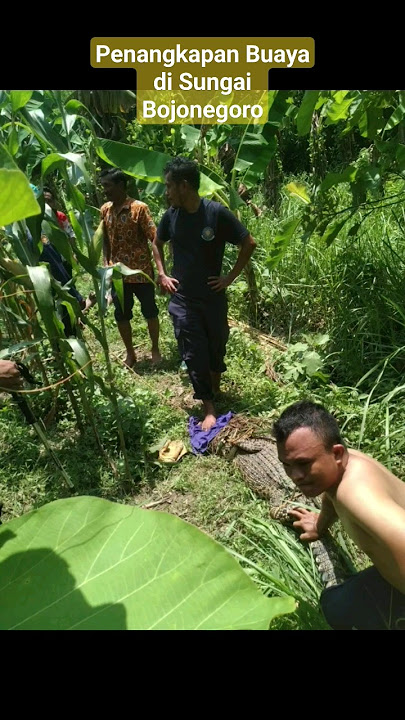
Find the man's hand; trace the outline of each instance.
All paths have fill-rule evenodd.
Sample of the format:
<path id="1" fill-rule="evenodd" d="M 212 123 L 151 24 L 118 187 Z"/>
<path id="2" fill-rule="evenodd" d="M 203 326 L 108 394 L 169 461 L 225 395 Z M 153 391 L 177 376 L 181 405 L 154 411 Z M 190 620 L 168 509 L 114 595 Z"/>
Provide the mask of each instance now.
<path id="1" fill-rule="evenodd" d="M 318 540 L 320 536 L 317 529 L 317 526 L 319 515 L 318 513 L 314 513 L 303 508 L 299 508 L 288 511 L 290 516 L 297 518 L 293 525 L 294 528 L 305 531 L 300 536 L 300 540 L 308 542 L 312 542 Z"/>
<path id="2" fill-rule="evenodd" d="M 163 292 L 175 293 L 180 282 L 176 279 L 163 274 L 158 276 L 158 282 Z"/>
<path id="3" fill-rule="evenodd" d="M 0 360 L 0 393 L 2 390 L 6 390 L 10 392 L 17 391 L 23 388 L 23 379 L 21 376 L 17 366 L 15 362 L 6 360 Z"/>
<path id="4" fill-rule="evenodd" d="M 221 291 L 228 287 L 231 283 L 233 279 L 228 276 L 209 276 L 208 280 L 208 284 L 211 288 L 213 290 L 217 292 Z"/>

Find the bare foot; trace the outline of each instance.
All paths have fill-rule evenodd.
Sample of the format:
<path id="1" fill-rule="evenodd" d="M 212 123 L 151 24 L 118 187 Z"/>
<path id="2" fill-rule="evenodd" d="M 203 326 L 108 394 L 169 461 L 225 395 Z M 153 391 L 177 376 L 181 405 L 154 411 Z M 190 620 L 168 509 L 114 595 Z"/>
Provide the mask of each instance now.
<path id="1" fill-rule="evenodd" d="M 217 419 L 216 419 L 215 415 L 208 413 L 210 414 L 207 414 L 202 422 L 201 427 L 203 431 L 207 431 L 211 429 L 216 423 Z"/>
<path id="2" fill-rule="evenodd" d="M 131 369 L 136 362 L 136 356 L 127 354 L 126 358 L 124 362 L 124 363 L 127 367 Z"/>
<path id="3" fill-rule="evenodd" d="M 159 351 L 153 351 L 152 349 L 152 364 L 155 365 L 159 364 L 162 360 L 162 357 Z"/>

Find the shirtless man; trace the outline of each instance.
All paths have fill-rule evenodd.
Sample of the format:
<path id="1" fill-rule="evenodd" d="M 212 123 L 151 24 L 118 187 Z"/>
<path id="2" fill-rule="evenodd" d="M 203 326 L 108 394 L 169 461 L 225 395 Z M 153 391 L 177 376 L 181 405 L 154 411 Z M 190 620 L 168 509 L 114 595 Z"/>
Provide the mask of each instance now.
<path id="1" fill-rule="evenodd" d="M 336 420 L 321 406 L 308 401 L 302 401 L 289 406 L 274 425 L 274 434 L 277 441 L 278 455 L 287 474 L 306 497 L 315 497 L 323 493 L 321 510 L 319 514 L 303 509 L 294 509 L 289 512 L 295 518 L 294 527 L 301 531 L 300 539 L 309 542 L 319 539 L 338 518 L 348 534 L 372 562 L 372 566 L 354 575 L 342 584 L 323 591 L 320 601 L 326 620 L 333 629 L 405 629 L 405 483 L 395 476 L 377 461 L 358 451 L 345 448 Z"/>

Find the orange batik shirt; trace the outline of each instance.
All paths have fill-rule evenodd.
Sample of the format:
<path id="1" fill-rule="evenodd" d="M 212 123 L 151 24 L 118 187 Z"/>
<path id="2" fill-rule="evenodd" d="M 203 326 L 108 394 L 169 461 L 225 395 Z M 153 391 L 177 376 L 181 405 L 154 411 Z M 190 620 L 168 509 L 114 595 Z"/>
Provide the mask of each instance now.
<path id="1" fill-rule="evenodd" d="M 139 269 L 153 279 L 153 269 L 150 248 L 147 241 L 153 242 L 155 236 L 156 228 L 149 212 L 148 206 L 144 203 L 128 197 L 121 206 L 114 208 L 112 202 L 107 202 L 102 206 L 100 211 L 104 226 L 104 231 L 109 241 L 111 250 L 111 264 L 121 262 L 133 270 Z M 149 281 L 142 275 L 124 276 L 124 282 L 135 283 L 144 283 Z"/>

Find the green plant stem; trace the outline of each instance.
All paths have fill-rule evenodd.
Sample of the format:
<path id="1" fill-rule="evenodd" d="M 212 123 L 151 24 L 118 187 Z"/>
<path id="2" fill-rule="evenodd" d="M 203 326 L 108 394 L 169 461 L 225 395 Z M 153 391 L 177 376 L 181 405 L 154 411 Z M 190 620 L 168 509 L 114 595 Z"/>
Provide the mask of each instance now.
<path id="1" fill-rule="evenodd" d="M 84 426 L 81 417 L 79 408 L 72 387 L 71 382 L 72 381 L 68 380 L 63 384 L 68 394 L 72 407 L 74 411 L 77 423 L 78 428 L 81 434 L 85 433 L 84 432 Z M 49 338 L 54 355 L 56 364 L 59 372 L 62 379 L 66 379 L 68 377 L 57 341 Z"/>
<path id="2" fill-rule="evenodd" d="M 103 457 L 110 467 L 113 472 L 114 476 L 117 476 L 117 467 L 109 457 L 102 444 L 97 428 L 94 417 L 94 412 L 91 406 L 87 397 L 85 389 L 81 382 L 79 378 L 77 382 L 81 399 L 85 414 L 90 424 L 94 434 L 97 445 Z"/>
<path id="3" fill-rule="evenodd" d="M 126 481 L 130 482 L 131 478 L 127 452 L 121 418 L 118 403 L 117 396 L 109 351 L 106 331 L 104 317 L 101 311 L 99 311 L 101 333 L 103 341 L 102 345 L 104 353 L 107 369 L 108 380 L 110 388 L 110 397 L 113 407 L 116 420 L 120 443 L 120 446 L 124 461 L 125 473 L 125 477 Z M 93 276 L 93 283 L 98 302 L 98 308 L 101 308 L 101 300 L 100 289 L 95 278 Z"/>

